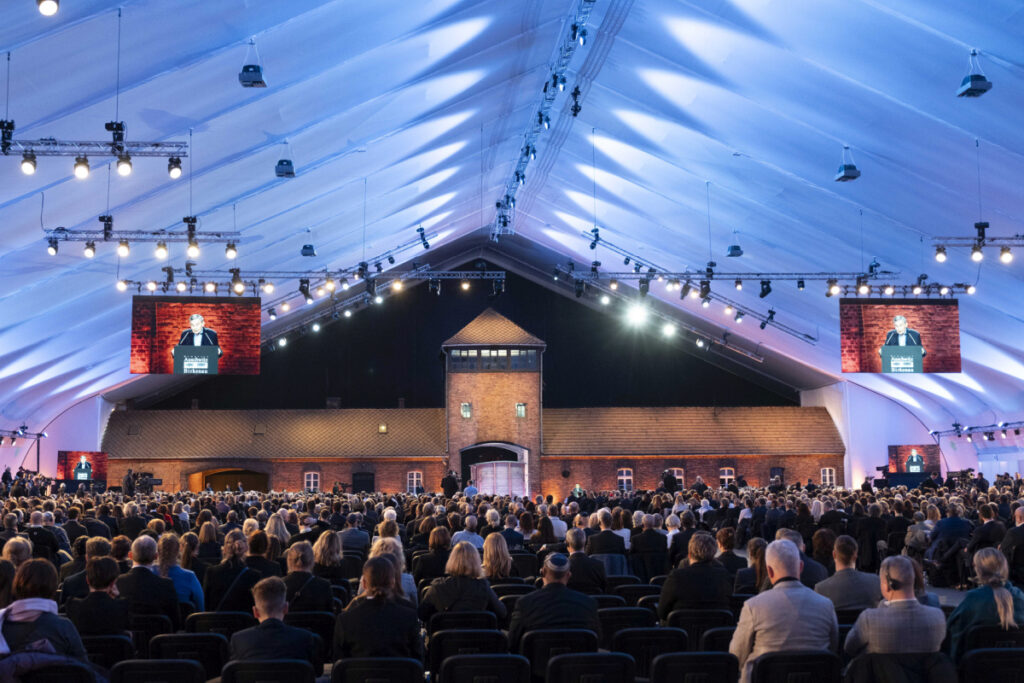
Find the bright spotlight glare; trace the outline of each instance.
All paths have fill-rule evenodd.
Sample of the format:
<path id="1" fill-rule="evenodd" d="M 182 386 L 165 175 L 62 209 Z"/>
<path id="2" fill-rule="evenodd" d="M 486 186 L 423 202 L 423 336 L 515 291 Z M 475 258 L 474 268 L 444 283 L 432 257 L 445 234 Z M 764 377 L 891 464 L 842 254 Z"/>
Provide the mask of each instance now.
<path id="1" fill-rule="evenodd" d="M 666 337 L 670 337 L 674 335 L 676 331 L 676 326 L 672 323 L 665 323 L 662 327 L 662 334 Z"/>
<path id="2" fill-rule="evenodd" d="M 644 306 L 640 304 L 632 304 L 627 311 L 627 322 L 632 326 L 637 327 L 641 326 L 646 322 L 648 315 L 648 309 Z"/>
<path id="3" fill-rule="evenodd" d="M 606 294 L 601 296 L 600 301 L 601 305 L 609 305 L 611 301 L 610 297 Z"/>

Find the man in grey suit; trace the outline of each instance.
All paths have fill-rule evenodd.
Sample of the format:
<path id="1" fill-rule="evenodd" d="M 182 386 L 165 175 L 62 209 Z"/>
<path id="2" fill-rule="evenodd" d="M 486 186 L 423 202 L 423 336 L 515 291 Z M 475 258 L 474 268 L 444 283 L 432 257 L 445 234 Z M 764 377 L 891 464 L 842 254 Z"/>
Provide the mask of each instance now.
<path id="1" fill-rule="evenodd" d="M 738 658 L 742 674 L 741 683 L 749 683 L 754 661 L 764 653 L 805 650 L 834 650 L 838 641 L 838 623 L 832 603 L 803 584 L 799 578 L 802 568 L 799 549 L 790 540 L 776 540 L 766 547 L 766 562 L 768 575 L 773 587 L 749 599 L 744 603 L 736 630 L 730 644 L 730 652 Z"/>
<path id="2" fill-rule="evenodd" d="M 886 600 L 881 607 L 864 610 L 849 633 L 845 642 L 845 652 L 852 657 L 862 653 L 938 653 L 946 632 L 946 622 L 942 610 L 920 604 L 914 593 L 915 572 L 910 560 L 903 556 L 890 556 L 882 562 L 879 579 L 881 591 Z"/>
<path id="3" fill-rule="evenodd" d="M 847 535 L 838 536 L 834 545 L 833 554 L 836 570 L 833 576 L 816 584 L 814 590 L 832 601 L 836 610 L 861 610 L 876 607 L 881 600 L 878 575 L 857 571 L 856 564 L 858 547 L 855 539 Z"/>
<path id="4" fill-rule="evenodd" d="M 342 542 L 343 550 L 364 550 L 369 546 L 370 542 L 369 534 L 361 529 L 362 521 L 362 516 L 358 513 L 350 513 L 347 518 L 347 524 L 345 529 L 338 534 Z"/>

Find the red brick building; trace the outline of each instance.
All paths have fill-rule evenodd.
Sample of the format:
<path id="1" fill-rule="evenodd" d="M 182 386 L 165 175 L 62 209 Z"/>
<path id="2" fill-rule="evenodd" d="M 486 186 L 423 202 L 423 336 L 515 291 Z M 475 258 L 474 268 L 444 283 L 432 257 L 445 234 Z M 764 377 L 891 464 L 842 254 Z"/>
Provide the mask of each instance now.
<path id="1" fill-rule="evenodd" d="M 109 483 L 116 484 L 128 468 L 151 472 L 165 487 L 198 490 L 208 482 L 218 489 L 241 480 L 246 487 L 282 489 L 330 488 L 336 480 L 360 490 L 438 490 L 443 472 L 449 467 L 468 479 L 472 466 L 484 462 L 509 462 L 510 477 L 521 476 L 526 492 L 561 495 L 577 483 L 587 489 L 656 488 L 665 469 L 673 469 L 688 484 L 700 476 L 709 484 L 741 474 L 753 485 L 765 484 L 774 473 L 788 481 L 844 482 L 844 445 L 826 409 L 793 407 L 721 408 L 692 407 L 543 409 L 542 399 L 544 342 L 489 308 L 442 345 L 447 361 L 445 408 L 436 409 L 378 409 L 226 411 L 120 411 L 111 416 L 102 445 L 109 454 Z"/>

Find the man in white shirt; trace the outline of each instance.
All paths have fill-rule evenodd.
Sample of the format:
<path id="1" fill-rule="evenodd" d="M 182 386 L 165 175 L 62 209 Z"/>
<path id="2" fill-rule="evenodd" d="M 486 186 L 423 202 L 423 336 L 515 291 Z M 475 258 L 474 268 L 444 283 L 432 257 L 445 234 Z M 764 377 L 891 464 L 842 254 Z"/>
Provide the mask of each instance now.
<path id="1" fill-rule="evenodd" d="M 568 526 L 562 519 L 558 517 L 558 506 L 556 502 L 547 508 L 547 515 L 552 524 L 554 535 L 559 540 L 564 540 Z"/>

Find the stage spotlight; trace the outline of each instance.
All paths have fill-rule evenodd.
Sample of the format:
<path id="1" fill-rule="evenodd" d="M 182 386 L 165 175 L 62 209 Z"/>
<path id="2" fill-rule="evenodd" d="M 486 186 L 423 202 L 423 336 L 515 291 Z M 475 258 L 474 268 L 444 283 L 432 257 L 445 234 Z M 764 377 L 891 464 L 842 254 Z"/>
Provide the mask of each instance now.
<path id="1" fill-rule="evenodd" d="M 430 279 L 428 282 L 428 293 L 440 296 L 441 290 L 441 283 L 439 279 Z"/>
<path id="2" fill-rule="evenodd" d="M 129 176 L 132 172 L 132 164 L 130 156 L 131 155 L 125 154 L 118 157 L 117 166 L 117 171 L 120 176 L 124 177 Z"/>
<path id="3" fill-rule="evenodd" d="M 1000 433 L 1002 439 L 1006 439 L 1008 436 L 1007 431 L 1006 429 L 1002 429 Z"/>
<path id="4" fill-rule="evenodd" d="M 311 327 L 312 331 L 315 332 L 319 332 L 321 328 L 321 326 L 319 322 L 314 322 Z"/>
<path id="5" fill-rule="evenodd" d="M 23 159 L 21 163 L 21 169 L 24 175 L 33 175 L 36 171 L 37 164 L 35 154 L 31 152 L 25 152 L 23 155 Z"/>
<path id="6" fill-rule="evenodd" d="M 215 293 L 217 290 L 217 285 L 214 281 L 210 281 L 204 284 L 204 288 L 207 293 Z"/>
<path id="7" fill-rule="evenodd" d="M 580 279 L 576 279 L 574 282 L 574 293 L 576 298 L 580 298 L 584 295 L 585 291 L 585 285 L 584 281 Z"/>
<path id="8" fill-rule="evenodd" d="M 316 290 L 316 295 L 318 298 L 322 298 L 326 295 L 327 291 L 325 287 L 321 285 Z"/>
<path id="9" fill-rule="evenodd" d="M 468 291 L 470 288 L 470 282 L 467 280 L 462 280 L 460 284 L 460 288 L 464 291 Z"/>
<path id="10" fill-rule="evenodd" d="M 744 318 L 744 313 L 741 311 L 737 311 L 734 320 L 737 323 L 742 323 L 742 322 Z"/>
<path id="11" fill-rule="evenodd" d="M 966 439 L 968 443 L 973 442 L 973 439 L 971 434 L 969 432 L 966 436 Z"/>
<path id="12" fill-rule="evenodd" d="M 976 286 L 972 284 L 967 286 L 965 290 L 967 294 L 972 295 L 976 293 Z"/>
<path id="13" fill-rule="evenodd" d="M 154 251 L 154 256 L 159 260 L 163 260 L 167 259 L 169 254 L 167 246 L 165 242 L 161 241 L 158 242 Z"/>
<path id="14" fill-rule="evenodd" d="M 804 291 L 805 287 L 805 281 L 802 279 L 798 279 L 796 285 L 797 283 L 797 287 L 798 291 Z"/>
<path id="15" fill-rule="evenodd" d="M 760 288 L 759 298 L 764 298 L 768 296 L 772 291 L 771 284 L 769 280 L 761 280 L 760 284 Z"/>
<path id="16" fill-rule="evenodd" d="M 275 288 L 273 282 L 269 281 L 260 280 L 259 284 L 262 291 L 267 294 L 272 294 Z"/>
<path id="17" fill-rule="evenodd" d="M 310 289 L 309 291 L 310 282 L 308 278 L 303 278 L 299 280 L 298 292 L 302 295 L 304 299 L 310 299 Z"/>
<path id="18" fill-rule="evenodd" d="M 53 256 L 57 255 L 58 251 L 58 239 L 50 237 L 47 241 L 48 245 L 47 247 L 47 251 L 49 255 Z"/>
<path id="19" fill-rule="evenodd" d="M 979 262 L 983 260 L 984 256 L 982 248 L 979 244 L 975 244 L 971 249 L 971 260 L 975 262 Z"/>
<path id="20" fill-rule="evenodd" d="M 117 280 L 116 286 L 118 290 L 123 292 L 127 290 L 128 284 L 126 280 Z"/>
<path id="21" fill-rule="evenodd" d="M 609 283 L 609 288 L 614 291 L 618 289 L 619 285 L 617 279 L 611 279 Z"/>
<path id="22" fill-rule="evenodd" d="M 346 309 L 343 314 L 345 318 L 349 318 L 352 316 L 352 312 L 350 309 Z"/>
<path id="23" fill-rule="evenodd" d="M 919 284 L 915 284 L 912 288 L 912 293 L 916 296 L 920 295 L 922 293 L 923 289 L 921 285 Z"/>
<path id="24" fill-rule="evenodd" d="M 171 157 L 168 161 L 168 174 L 171 179 L 177 179 L 181 177 L 182 171 L 181 159 L 177 157 Z"/>
<path id="25" fill-rule="evenodd" d="M 200 254 L 200 250 L 197 241 L 193 238 L 188 240 L 188 245 L 186 251 L 188 257 L 192 259 L 198 258 Z"/>
<path id="26" fill-rule="evenodd" d="M 734 311 L 733 306 L 730 304 L 726 304 L 726 305 L 723 310 L 723 314 L 727 316 L 732 315 Z"/>
<path id="27" fill-rule="evenodd" d="M 176 285 L 176 289 L 179 293 L 183 293 L 187 288 L 188 286 L 185 281 L 178 281 Z"/>
<path id="28" fill-rule="evenodd" d="M 269 319 L 273 321 L 277 319 L 277 316 L 276 309 L 272 307 L 268 309 L 268 313 Z"/>
<path id="29" fill-rule="evenodd" d="M 89 176 L 90 170 L 90 166 L 87 157 L 83 156 L 76 157 L 73 169 L 75 177 L 79 179 L 85 179 Z"/>
<path id="30" fill-rule="evenodd" d="M 611 299 L 609 295 L 605 294 L 603 294 L 600 298 L 600 303 L 603 305 L 608 305 L 611 303 Z"/>
<path id="31" fill-rule="evenodd" d="M 381 295 L 377 295 L 374 299 L 374 303 L 379 305 L 383 303 L 384 299 Z"/>
<path id="32" fill-rule="evenodd" d="M 424 228 L 421 225 L 417 230 L 421 243 L 424 249 L 429 249 L 430 246 L 425 236 Z"/>
<path id="33" fill-rule="evenodd" d="M 627 310 L 626 320 L 631 326 L 638 327 L 642 325 L 646 322 L 648 315 L 648 309 L 640 303 L 633 303 Z"/>
<path id="34" fill-rule="evenodd" d="M 130 246 L 128 240 L 121 240 L 117 248 L 117 255 L 123 258 L 129 256 L 130 252 Z"/>
<path id="35" fill-rule="evenodd" d="M 548 116 L 545 116 L 542 112 L 538 112 L 538 123 L 547 131 L 550 127 L 550 120 Z"/>
<path id="36" fill-rule="evenodd" d="M 947 259 L 947 252 L 945 246 L 937 246 L 935 249 L 935 260 L 940 263 L 944 263 Z"/>
<path id="37" fill-rule="evenodd" d="M 694 290 L 690 282 L 686 282 L 680 286 L 680 299 L 683 300 Z"/>
<path id="38" fill-rule="evenodd" d="M 287 345 L 288 341 L 286 337 L 280 337 L 278 341 L 278 346 L 283 348 Z"/>
<path id="39" fill-rule="evenodd" d="M 676 325 L 670 322 L 666 322 L 662 327 L 661 331 L 664 337 L 671 337 L 675 335 L 676 331 Z"/>
<path id="40" fill-rule="evenodd" d="M 232 288 L 234 292 L 238 295 L 244 294 L 245 288 L 245 284 L 237 272 L 233 274 L 232 281 Z"/>
<path id="41" fill-rule="evenodd" d="M 38 11 L 44 16 L 52 16 L 56 14 L 59 8 L 59 0 L 37 0 Z"/>
<path id="42" fill-rule="evenodd" d="M 626 267 L 627 266 L 630 264 L 630 260 L 631 260 L 629 256 L 625 256 L 627 257 L 624 257 L 623 263 Z"/>
<path id="43" fill-rule="evenodd" d="M 699 294 L 701 298 L 708 298 L 710 294 L 711 290 L 710 283 L 708 280 L 701 280 L 700 283 L 700 290 Z"/>
<path id="44" fill-rule="evenodd" d="M 649 292 L 650 280 L 643 278 L 638 281 L 638 290 L 641 297 L 645 297 Z"/>
<path id="45" fill-rule="evenodd" d="M 838 295 L 842 291 L 836 279 L 829 279 L 827 282 L 827 289 L 826 296 L 831 297 Z"/>
<path id="46" fill-rule="evenodd" d="M 888 296 L 892 296 L 894 294 L 895 290 L 894 286 L 892 285 L 886 285 L 883 290 L 884 294 Z"/>
<path id="47" fill-rule="evenodd" d="M 948 286 L 942 285 L 939 290 L 940 295 L 945 296 L 949 294 L 950 290 Z"/>
<path id="48" fill-rule="evenodd" d="M 91 241 L 87 241 L 83 249 L 83 253 L 84 257 L 89 258 L 94 258 L 96 251 L 95 243 Z"/>
<path id="49" fill-rule="evenodd" d="M 742 280 L 738 279 L 736 279 L 734 284 L 737 291 L 741 291 L 743 289 L 743 285 Z"/>
<path id="50" fill-rule="evenodd" d="M 701 304 L 703 308 L 707 308 L 711 305 L 711 301 L 710 297 L 705 297 L 701 299 Z"/>
<path id="51" fill-rule="evenodd" d="M 1000 261 L 1005 264 L 1011 263 L 1013 259 L 1013 255 L 1010 246 L 1005 246 L 1000 249 Z"/>
<path id="52" fill-rule="evenodd" d="M 858 284 L 858 294 L 863 295 L 868 295 L 871 291 L 871 287 L 866 281 L 862 280 Z"/>
<path id="53" fill-rule="evenodd" d="M 225 250 L 225 257 L 230 260 L 236 259 L 237 255 L 237 249 L 235 243 L 227 243 Z"/>
<path id="54" fill-rule="evenodd" d="M 769 309 L 767 319 L 761 322 L 759 326 L 761 330 L 764 330 L 771 321 L 773 323 L 776 312 L 774 309 Z"/>
<path id="55" fill-rule="evenodd" d="M 702 338 L 698 337 L 695 342 L 695 345 L 699 348 L 704 348 L 706 344 L 705 340 Z"/>
<path id="56" fill-rule="evenodd" d="M 349 283 L 347 279 L 348 278 L 342 278 L 340 282 L 342 291 L 347 291 L 350 287 Z"/>
<path id="57" fill-rule="evenodd" d="M 391 286 L 392 290 L 397 292 L 403 290 L 404 285 L 401 279 L 397 279 L 393 281 Z"/>
<path id="58" fill-rule="evenodd" d="M 502 279 L 497 279 L 492 281 L 492 296 L 495 297 L 499 296 L 504 293 L 505 289 L 505 281 Z"/>
<path id="59" fill-rule="evenodd" d="M 158 285 L 155 281 L 151 280 L 152 281 L 147 282 L 146 287 L 150 292 L 152 292 L 156 290 Z"/>
<path id="60" fill-rule="evenodd" d="M 395 260 L 393 255 L 388 255 L 387 260 L 389 265 L 393 265 L 395 264 Z"/>

